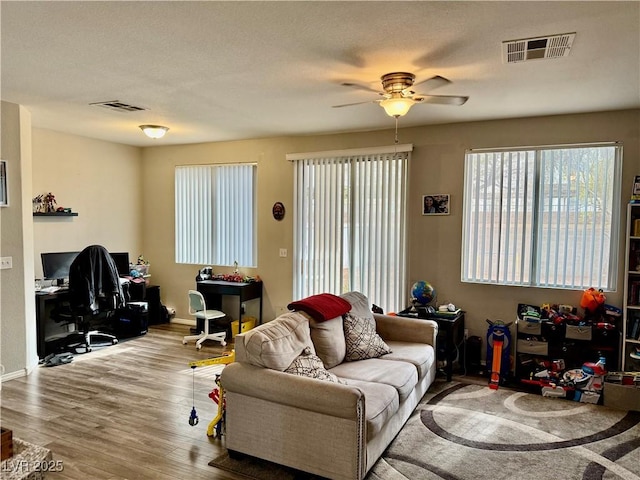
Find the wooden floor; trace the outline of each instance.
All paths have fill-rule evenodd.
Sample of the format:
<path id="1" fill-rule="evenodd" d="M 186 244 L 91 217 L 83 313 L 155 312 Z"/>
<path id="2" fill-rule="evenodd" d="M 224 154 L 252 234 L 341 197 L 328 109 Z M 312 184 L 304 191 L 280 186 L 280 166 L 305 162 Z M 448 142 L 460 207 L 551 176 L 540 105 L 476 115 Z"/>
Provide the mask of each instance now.
<path id="1" fill-rule="evenodd" d="M 214 385 L 213 378 L 205 376 L 207 369 L 198 367 L 194 371 L 187 365 L 191 361 L 213 357 L 233 347 L 222 347 L 216 342 L 207 341 L 201 351 L 197 351 L 193 343 L 182 345 L 182 336 L 188 333 L 188 326 L 166 324 L 152 327 L 146 335 L 82 355 L 77 355 L 70 364 L 53 367 L 38 367 L 31 375 L 2 383 L 0 422 L 3 427 L 11 429 L 16 438 L 51 449 L 54 460 L 62 461 L 63 471 L 46 475 L 48 479 L 108 480 L 123 479 L 202 479 L 215 480 L 240 478 L 207 465 L 223 450 L 224 439 L 210 438 L 206 435 L 207 424 L 214 418 L 217 406 L 208 396 Z M 189 426 L 189 417 L 194 403 L 200 422 L 195 426 Z"/>

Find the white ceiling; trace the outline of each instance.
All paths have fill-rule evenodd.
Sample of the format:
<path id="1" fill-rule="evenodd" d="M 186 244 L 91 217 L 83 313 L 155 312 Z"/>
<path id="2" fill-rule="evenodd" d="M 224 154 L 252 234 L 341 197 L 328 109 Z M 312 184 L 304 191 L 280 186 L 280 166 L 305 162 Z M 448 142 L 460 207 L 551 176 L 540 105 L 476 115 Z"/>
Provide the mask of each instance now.
<path id="1" fill-rule="evenodd" d="M 24 105 L 31 113 L 34 126 L 137 146 L 179 144 L 289 135 L 299 135 L 392 128 L 395 122 L 375 103 L 335 109 L 333 105 L 378 99 L 377 94 L 340 85 L 344 81 L 356 82 L 381 90 L 380 75 L 394 71 L 415 72 L 418 81 L 440 74 L 454 83 L 426 93 L 471 96 L 465 106 L 417 105 L 399 122 L 404 126 L 634 108 L 640 108 L 640 1 L 544 1 L 540 2 L 384 1 L 325 2 L 119 1 L 2 1 L 0 5 L 1 37 L 1 100 Z M 569 57 L 510 64 L 502 62 L 502 41 L 573 32 L 577 32 Z M 123 113 L 88 105 L 113 99 L 149 109 L 143 112 Z M 148 140 L 136 126 L 150 122 L 171 127 L 162 140 Z"/>

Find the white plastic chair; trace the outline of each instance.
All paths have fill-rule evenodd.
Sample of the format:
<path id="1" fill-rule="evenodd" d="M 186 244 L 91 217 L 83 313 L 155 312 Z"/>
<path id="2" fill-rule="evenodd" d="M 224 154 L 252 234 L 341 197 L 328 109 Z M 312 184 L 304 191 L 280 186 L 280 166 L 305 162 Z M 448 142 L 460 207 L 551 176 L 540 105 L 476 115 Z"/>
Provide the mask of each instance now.
<path id="1" fill-rule="evenodd" d="M 226 332 L 209 333 L 209 321 L 215 319 L 224 317 L 225 315 L 222 311 L 216 310 L 208 310 L 203 296 L 200 292 L 193 290 L 189 290 L 189 314 L 195 316 L 196 320 L 200 319 L 204 320 L 204 330 L 198 335 L 183 336 L 183 344 L 187 344 L 190 340 L 196 340 L 196 348 L 200 350 L 204 341 L 209 340 L 219 341 L 223 347 L 226 345 L 225 339 L 226 337 Z"/>

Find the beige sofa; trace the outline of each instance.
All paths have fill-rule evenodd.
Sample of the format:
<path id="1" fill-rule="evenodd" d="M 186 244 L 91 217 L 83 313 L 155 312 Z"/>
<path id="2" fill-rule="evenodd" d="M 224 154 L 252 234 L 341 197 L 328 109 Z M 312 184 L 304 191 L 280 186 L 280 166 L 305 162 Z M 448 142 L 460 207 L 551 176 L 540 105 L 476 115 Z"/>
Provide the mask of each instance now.
<path id="1" fill-rule="evenodd" d="M 235 340 L 236 362 L 225 367 L 220 380 L 226 391 L 226 446 L 232 455 L 239 453 L 246 454 L 332 479 L 358 480 L 363 478 L 400 430 L 434 379 L 436 373 L 435 346 L 438 324 L 432 321 L 372 314 L 367 297 L 355 291 L 342 296 L 352 305 L 351 313 L 375 322 L 375 329 L 392 352 L 379 357 L 353 361 L 344 361 L 344 335 L 342 317 L 319 323 L 303 312 L 289 312 L 244 334 L 238 335 Z M 306 377 L 304 373 L 293 374 L 283 371 L 307 347 L 315 351 L 338 381 Z"/>

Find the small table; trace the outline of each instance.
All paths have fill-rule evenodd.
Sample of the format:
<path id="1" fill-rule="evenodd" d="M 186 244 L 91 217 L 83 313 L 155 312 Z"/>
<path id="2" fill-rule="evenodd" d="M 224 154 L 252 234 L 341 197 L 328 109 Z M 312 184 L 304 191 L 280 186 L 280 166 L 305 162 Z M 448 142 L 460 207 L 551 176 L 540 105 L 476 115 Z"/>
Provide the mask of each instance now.
<path id="1" fill-rule="evenodd" d="M 399 316 L 432 320 L 438 322 L 438 333 L 436 349 L 437 357 L 446 362 L 444 370 L 447 381 L 452 381 L 453 365 L 453 361 L 456 356 L 458 346 L 464 341 L 465 318 L 465 312 L 461 311 L 454 315 L 444 315 L 414 312 L 410 308 L 398 313 Z"/>
<path id="2" fill-rule="evenodd" d="M 262 281 L 246 282 L 233 282 L 218 280 L 203 280 L 196 282 L 197 290 L 203 294 L 207 307 L 219 310 L 222 310 L 222 296 L 227 295 L 238 296 L 240 304 L 238 314 L 238 333 L 242 333 L 243 302 L 259 298 L 259 314 L 258 323 L 262 324 L 263 290 L 263 285 Z"/>

